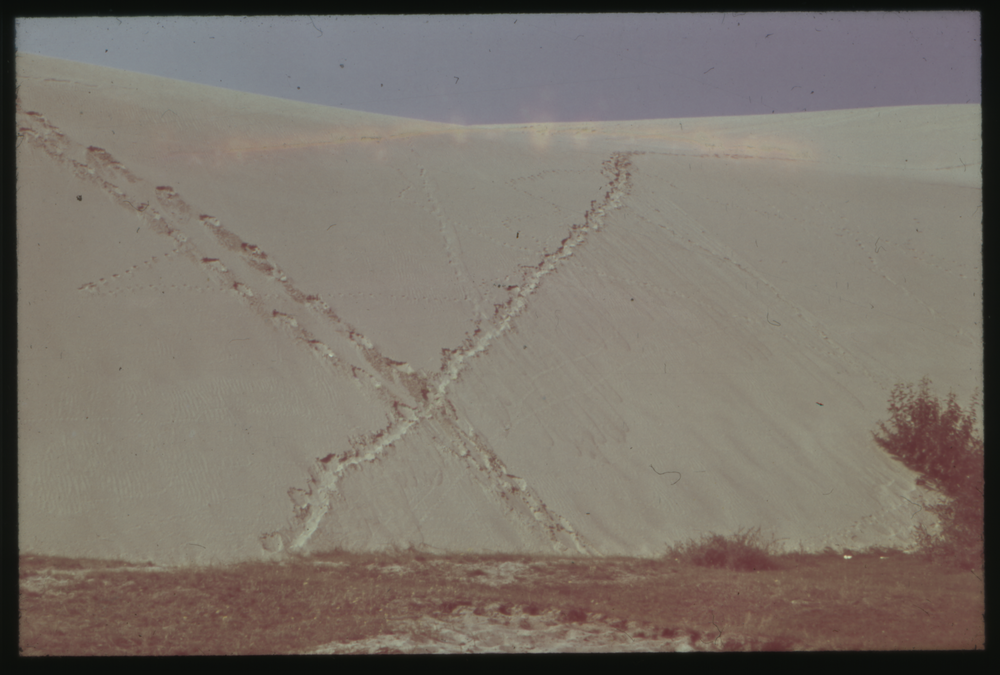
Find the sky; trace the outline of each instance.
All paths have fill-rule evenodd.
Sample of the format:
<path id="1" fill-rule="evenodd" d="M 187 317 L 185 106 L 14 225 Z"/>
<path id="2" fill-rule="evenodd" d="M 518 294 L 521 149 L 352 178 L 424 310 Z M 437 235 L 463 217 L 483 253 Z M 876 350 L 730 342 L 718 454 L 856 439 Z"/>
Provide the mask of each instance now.
<path id="1" fill-rule="evenodd" d="M 981 102 L 980 17 L 977 12 L 801 13 L 382 16 L 21 18 L 15 26 L 17 50 L 299 101 L 432 121 L 465 124 L 501 124 L 649 119 L 763 114 L 888 106 Z"/>

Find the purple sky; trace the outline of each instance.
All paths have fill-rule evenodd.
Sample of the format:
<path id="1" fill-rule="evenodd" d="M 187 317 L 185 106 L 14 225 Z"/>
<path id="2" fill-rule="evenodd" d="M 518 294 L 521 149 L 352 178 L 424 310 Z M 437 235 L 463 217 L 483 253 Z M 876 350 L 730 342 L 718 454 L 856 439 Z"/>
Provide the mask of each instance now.
<path id="1" fill-rule="evenodd" d="M 902 105 L 981 102 L 980 17 L 974 12 L 815 13 L 535 15 L 236 17 L 68 18 L 20 19 L 16 25 L 18 50 L 313 103 L 428 120 L 469 124 L 635 119 L 758 114 Z"/>

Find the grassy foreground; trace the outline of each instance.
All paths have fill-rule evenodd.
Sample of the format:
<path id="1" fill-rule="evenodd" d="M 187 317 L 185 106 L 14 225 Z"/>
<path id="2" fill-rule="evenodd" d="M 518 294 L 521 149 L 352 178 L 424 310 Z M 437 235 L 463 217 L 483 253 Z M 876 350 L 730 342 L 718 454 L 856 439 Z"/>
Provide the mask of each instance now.
<path id="1" fill-rule="evenodd" d="M 21 556 L 20 645 L 22 655 L 117 655 L 284 654 L 301 652 L 335 641 L 349 641 L 389 633 L 394 619 L 449 615 L 455 608 L 518 607 L 529 615 L 556 609 L 567 624 L 598 615 L 613 626 L 639 621 L 665 638 L 688 633 L 695 640 L 710 639 L 717 649 L 732 651 L 982 649 L 984 645 L 984 601 L 981 571 L 934 564 L 921 556 L 886 551 L 845 556 L 837 554 L 771 554 L 750 532 L 730 538 L 716 537 L 670 550 L 662 559 L 602 558 L 470 554 L 437 556 L 414 552 L 357 554 L 340 552 L 293 559 L 283 563 L 256 562 L 217 567 L 155 568 L 103 561 Z M 503 585 L 483 584 L 481 579 L 501 567 L 520 570 Z"/>

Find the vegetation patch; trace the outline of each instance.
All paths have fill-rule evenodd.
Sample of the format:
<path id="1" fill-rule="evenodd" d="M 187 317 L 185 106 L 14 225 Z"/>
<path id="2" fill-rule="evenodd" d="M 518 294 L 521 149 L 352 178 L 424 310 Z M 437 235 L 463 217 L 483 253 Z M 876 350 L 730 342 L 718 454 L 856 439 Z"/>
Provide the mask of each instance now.
<path id="1" fill-rule="evenodd" d="M 509 616 L 516 628 L 524 617 L 554 617 L 568 625 L 601 623 L 624 626 L 632 639 L 639 639 L 635 626 L 655 639 L 694 639 L 695 647 L 718 650 L 967 649 L 983 645 L 983 596 L 981 579 L 963 570 L 937 565 L 917 555 L 877 556 L 806 555 L 778 556 L 779 569 L 742 572 L 663 560 L 602 559 L 595 564 L 628 575 L 625 581 L 592 583 L 592 561 L 582 566 L 579 559 L 538 556 L 535 565 L 559 569 L 558 584 L 548 573 L 521 577 L 505 585 L 491 586 L 467 577 L 468 556 L 435 556 L 433 565 L 402 555 L 388 565 L 373 565 L 385 554 L 303 557 L 282 563 L 251 563 L 221 567 L 156 569 L 123 563 L 79 562 L 23 556 L 21 588 L 31 587 L 34 579 L 73 569 L 60 586 L 20 595 L 20 644 L 23 655 L 289 654 L 305 652 L 333 642 L 345 643 L 395 633 L 424 616 L 447 621 L 468 606 L 477 617 Z M 406 567 L 407 574 L 378 571 L 393 566 Z M 478 560 L 476 566 L 488 570 L 493 563 Z M 344 564 L 329 565 L 331 557 Z"/>
<path id="2" fill-rule="evenodd" d="M 946 562 L 967 569 L 982 571 L 984 563 L 984 442 L 975 432 L 977 397 L 975 393 L 967 411 L 960 408 L 952 391 L 943 403 L 930 392 L 930 381 L 925 376 L 918 385 L 900 384 L 893 389 L 888 405 L 889 421 L 878 423 L 878 431 L 872 433 L 875 442 L 891 456 L 919 474 L 918 484 L 945 496 L 945 503 L 923 504 L 924 508 L 938 516 L 942 528 L 940 533 L 934 534 L 919 526 L 919 541 L 922 552 L 933 560 Z"/>
<path id="3" fill-rule="evenodd" d="M 729 537 L 717 534 L 706 535 L 699 541 L 682 543 L 669 548 L 665 558 L 692 565 L 743 572 L 763 571 L 779 569 L 780 565 L 776 559 L 773 541 L 764 540 L 759 527 L 744 530 L 743 527 Z"/>
<path id="4" fill-rule="evenodd" d="M 926 506 L 942 519 L 942 534 L 921 533 L 924 555 L 881 549 L 858 552 L 848 559 L 834 551 L 781 553 L 758 527 L 671 546 L 660 559 L 559 557 L 497 554 L 434 554 L 412 550 L 362 553 L 335 551 L 272 562 L 254 562 L 228 566 L 163 568 L 122 562 L 24 555 L 20 557 L 20 650 L 23 655 L 289 654 L 391 634 L 418 619 L 450 620 L 470 614 L 486 618 L 495 613 L 527 632 L 555 616 L 565 624 L 603 623 L 635 640 L 647 635 L 658 639 L 689 640 L 694 648 L 727 651 L 969 649 L 984 647 L 982 559 L 983 442 L 973 432 L 975 416 L 960 409 L 951 395 L 943 405 L 930 395 L 926 379 L 919 387 L 897 386 L 889 402 L 890 420 L 873 436 L 881 448 L 921 474 L 920 484 L 946 496 L 944 504 Z M 423 636 L 429 644 L 443 638 L 432 632 Z M 487 576 L 501 580 L 496 585 L 482 583 Z"/>

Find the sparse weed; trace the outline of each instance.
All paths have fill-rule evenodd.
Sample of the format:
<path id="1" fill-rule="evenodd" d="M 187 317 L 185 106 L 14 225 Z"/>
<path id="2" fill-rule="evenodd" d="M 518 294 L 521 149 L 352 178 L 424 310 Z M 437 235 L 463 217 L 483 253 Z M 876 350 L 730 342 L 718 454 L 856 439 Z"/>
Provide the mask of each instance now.
<path id="1" fill-rule="evenodd" d="M 597 561 L 576 556 L 556 557 L 335 552 L 276 561 L 204 568 L 149 568 L 121 563 L 21 556 L 20 641 L 23 655 L 299 654 L 333 642 L 354 650 L 351 642 L 399 632 L 410 633 L 422 617 L 435 617 L 434 627 L 470 613 L 488 621 L 506 615 L 510 626 L 525 626 L 526 615 L 545 617 L 527 624 L 541 630 L 557 618 L 565 624 L 588 622 L 617 626 L 638 641 L 642 633 L 672 641 L 689 638 L 696 649 L 732 649 L 742 651 L 798 649 L 840 650 L 859 645 L 864 649 L 934 648 L 963 650 L 981 644 L 982 586 L 972 575 L 932 565 L 918 556 L 856 556 L 848 562 L 841 555 L 774 555 L 757 528 L 728 537 L 713 536 L 671 550 L 669 562 L 610 557 Z M 469 570 L 493 572 L 509 561 L 523 563 L 516 577 L 496 586 L 469 575 Z M 435 628 L 425 627 L 426 649 L 437 650 Z M 606 573 L 617 580 L 594 582 Z M 674 564 L 675 555 L 692 564 Z M 699 560 L 722 568 L 699 567 Z M 733 575 L 730 570 L 759 570 Z"/>
<path id="2" fill-rule="evenodd" d="M 775 560 L 774 541 L 767 542 L 763 539 L 758 528 L 741 529 L 729 537 L 717 534 L 710 534 L 703 536 L 702 540 L 687 542 L 669 548 L 665 556 L 665 560 L 673 560 L 697 566 L 724 569 L 743 572 L 780 569 L 781 565 Z"/>

